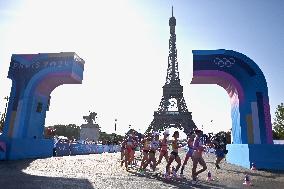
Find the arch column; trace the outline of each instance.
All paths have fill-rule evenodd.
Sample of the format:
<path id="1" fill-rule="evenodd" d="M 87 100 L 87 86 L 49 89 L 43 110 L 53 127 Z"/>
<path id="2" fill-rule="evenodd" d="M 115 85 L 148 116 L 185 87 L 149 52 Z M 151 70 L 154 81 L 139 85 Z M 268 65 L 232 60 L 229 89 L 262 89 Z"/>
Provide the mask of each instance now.
<path id="1" fill-rule="evenodd" d="M 1 136 L 0 141 L 5 141 L 7 145 L 6 159 L 18 159 L 44 157 L 48 157 L 52 156 L 53 142 L 52 140 L 44 139 L 43 135 L 46 113 L 48 111 L 51 92 L 57 87 L 63 84 L 78 84 L 82 83 L 84 66 L 84 60 L 80 58 L 73 52 L 69 52 L 65 53 L 54 53 L 32 54 L 17 54 L 12 55 L 8 78 L 12 79 L 12 87 L 4 129 L 4 134 Z"/>
<path id="2" fill-rule="evenodd" d="M 227 145 L 228 153 L 226 158 L 229 162 L 249 168 L 252 162 L 256 164 L 258 168 L 279 169 L 284 170 L 284 160 L 280 157 L 284 155 L 284 146 L 273 145 L 272 134 L 272 128 L 270 112 L 268 90 L 266 81 L 263 73 L 256 63 L 243 54 L 230 50 L 220 49 L 222 50 L 193 50 L 193 75 L 192 84 L 216 84 L 224 88 L 227 92 L 229 96 L 231 104 L 232 132 L 233 144 Z M 274 152 L 278 152 L 277 156 Z M 266 153 L 266 157 L 262 155 Z"/>

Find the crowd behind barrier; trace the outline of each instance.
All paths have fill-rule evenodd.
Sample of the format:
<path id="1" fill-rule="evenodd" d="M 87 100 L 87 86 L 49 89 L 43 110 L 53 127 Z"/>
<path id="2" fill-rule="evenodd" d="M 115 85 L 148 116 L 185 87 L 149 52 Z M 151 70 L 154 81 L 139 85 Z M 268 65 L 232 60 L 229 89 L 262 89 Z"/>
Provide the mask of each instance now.
<path id="1" fill-rule="evenodd" d="M 121 146 L 119 145 L 110 145 L 94 144 L 90 143 L 92 144 L 85 143 L 87 144 L 75 143 L 67 143 L 69 142 L 64 143 L 58 142 L 55 146 L 55 150 L 56 156 L 64 156 L 75 155 L 92 154 L 111 153 L 113 153 L 120 152 L 121 148 Z"/>
<path id="2" fill-rule="evenodd" d="M 284 140 L 273 140 L 274 145 L 275 144 L 279 144 L 284 145 Z"/>

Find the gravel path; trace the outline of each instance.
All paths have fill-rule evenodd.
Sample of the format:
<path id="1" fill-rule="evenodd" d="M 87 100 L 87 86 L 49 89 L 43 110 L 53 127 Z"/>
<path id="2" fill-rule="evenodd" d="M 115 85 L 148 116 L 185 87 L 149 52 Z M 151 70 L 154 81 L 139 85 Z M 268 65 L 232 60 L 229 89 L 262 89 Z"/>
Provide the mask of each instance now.
<path id="1" fill-rule="evenodd" d="M 199 176 L 199 183 L 193 186 L 190 179 L 191 161 L 189 161 L 185 171 L 185 179 L 176 179 L 168 181 L 164 179 L 161 174 L 165 171 L 165 161 L 159 165 L 157 170 L 158 176 L 148 171 L 144 177 L 138 174 L 136 169 L 132 169 L 128 172 L 119 164 L 120 153 L 112 154 L 105 153 L 103 154 L 81 155 L 75 156 L 55 157 L 43 159 L 14 161 L 4 161 L 0 162 L 0 189 L 64 189 L 68 188 L 77 189 L 81 188 L 86 189 L 129 188 L 133 189 L 138 188 L 148 189 L 165 188 L 182 188 L 186 189 L 191 188 L 248 188 L 243 185 L 245 174 L 249 174 L 253 184 L 250 188 L 275 188 L 284 189 L 284 172 L 253 171 L 230 164 L 223 161 L 220 165 L 222 169 L 218 170 L 214 169 L 214 157 L 212 154 L 204 156 L 209 170 L 211 171 L 214 181 L 206 182 L 207 171 Z M 184 152 L 180 156 L 184 158 Z"/>

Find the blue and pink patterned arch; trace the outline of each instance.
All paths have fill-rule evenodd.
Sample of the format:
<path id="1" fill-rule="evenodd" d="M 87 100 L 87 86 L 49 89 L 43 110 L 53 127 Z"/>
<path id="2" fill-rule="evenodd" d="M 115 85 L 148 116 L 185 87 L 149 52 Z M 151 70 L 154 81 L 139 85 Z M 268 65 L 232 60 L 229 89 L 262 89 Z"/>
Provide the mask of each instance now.
<path id="1" fill-rule="evenodd" d="M 1 136 L 0 141 L 4 141 L 7 147 L 6 152 L 6 159 L 16 159 L 42 157 L 47 157 L 52 155 L 53 141 L 44 139 L 43 137 L 46 111 L 48 111 L 50 100 L 50 94 L 55 88 L 63 84 L 78 84 L 82 83 L 84 66 L 84 60 L 80 58 L 73 52 L 67 52 L 65 53 L 19 54 L 12 55 L 8 76 L 12 81 L 12 86 L 8 106 L 7 114 L 4 128 L 4 132 Z M 66 105 L 66 107 L 70 107 L 70 105 Z"/>
<path id="2" fill-rule="evenodd" d="M 272 132 L 270 112 L 267 84 L 264 75 L 257 65 L 253 61 L 243 54 L 234 51 L 222 50 L 207 50 L 205 51 L 193 51 L 194 56 L 193 75 L 192 84 L 216 84 L 224 88 L 227 92 L 230 98 L 233 136 L 233 144 L 272 144 Z"/>
<path id="3" fill-rule="evenodd" d="M 232 132 L 233 144 L 227 145 L 229 152 L 227 156 L 227 161 L 249 168 L 251 163 L 257 163 L 259 168 L 280 169 L 284 169 L 284 161 L 274 157 L 284 155 L 284 147 L 282 146 L 273 145 L 272 134 L 272 130 L 270 110 L 267 83 L 263 73 L 256 63 L 246 56 L 236 51 L 220 49 L 222 50 L 193 50 L 193 75 L 192 84 L 216 84 L 224 88 L 227 92 L 229 96 L 231 104 Z M 262 154 L 270 153 L 271 150 L 275 152 L 280 152 L 275 156 L 267 155 L 264 161 Z"/>

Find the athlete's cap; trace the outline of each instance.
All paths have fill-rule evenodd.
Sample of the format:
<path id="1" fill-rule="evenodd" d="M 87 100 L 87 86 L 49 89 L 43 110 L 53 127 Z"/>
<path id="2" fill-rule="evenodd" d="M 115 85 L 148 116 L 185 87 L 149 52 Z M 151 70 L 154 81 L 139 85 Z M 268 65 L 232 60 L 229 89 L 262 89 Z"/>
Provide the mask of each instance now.
<path id="1" fill-rule="evenodd" d="M 187 133 L 187 136 L 191 136 L 195 133 L 192 131 L 189 133 Z"/>
<path id="2" fill-rule="evenodd" d="M 194 131 L 196 132 L 194 133 L 202 133 L 202 131 L 198 129 Z"/>
<path id="3" fill-rule="evenodd" d="M 159 132 L 155 132 L 154 131 L 153 136 L 159 136 Z"/>
<path id="4" fill-rule="evenodd" d="M 163 135 L 170 135 L 169 132 L 169 130 L 165 130 L 167 131 L 164 131 Z"/>

